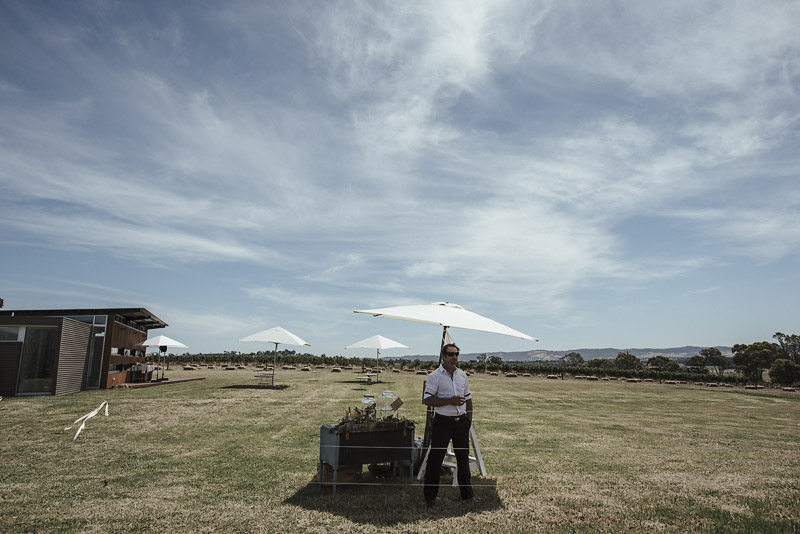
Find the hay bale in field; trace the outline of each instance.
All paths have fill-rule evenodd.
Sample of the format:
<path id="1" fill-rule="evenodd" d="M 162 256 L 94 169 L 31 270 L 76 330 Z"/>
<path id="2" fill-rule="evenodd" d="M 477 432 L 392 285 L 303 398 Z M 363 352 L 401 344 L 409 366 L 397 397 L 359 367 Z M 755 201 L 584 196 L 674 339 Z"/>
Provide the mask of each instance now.
<path id="1" fill-rule="evenodd" d="M 588 376 L 587 375 L 586 380 L 591 381 L 599 381 L 599 377 L 595 376 Z"/>
<path id="2" fill-rule="evenodd" d="M 636 378 L 629 378 L 625 380 L 627 381 L 625 382 L 632 383 L 639 383 L 643 380 Z"/>
<path id="3" fill-rule="evenodd" d="M 306 372 L 310 372 L 311 370 L 312 369 L 308 366 L 305 366 L 300 369 L 300 370 Z"/>
<path id="4" fill-rule="evenodd" d="M 791 392 L 795 392 L 796 390 L 796 388 L 792 387 L 783 387 L 782 390 L 784 391 Z"/>
<path id="5" fill-rule="evenodd" d="M 193 366 L 189 365 L 187 365 L 183 367 L 183 370 L 196 370 L 197 368 Z"/>
<path id="6" fill-rule="evenodd" d="M 717 383 L 707 383 L 706 386 L 709 387 L 719 387 L 719 384 Z"/>
<path id="7" fill-rule="evenodd" d="M 489 374 L 492 376 L 498 376 L 499 374 L 498 372 L 494 371 L 493 371 Z"/>
<path id="8" fill-rule="evenodd" d="M 654 382 L 654 380 L 649 378 L 645 379 L 644 378 L 643 382 L 650 382 L 650 383 Z"/>
<path id="9" fill-rule="evenodd" d="M 505 376 L 508 377 L 515 377 L 519 376 L 517 374 L 512 372 L 513 373 L 506 373 Z"/>
<path id="10" fill-rule="evenodd" d="M 330 372 L 339 373 L 341 372 L 341 368 L 337 367 L 333 367 Z"/>
<path id="11" fill-rule="evenodd" d="M 427 371 L 423 370 L 417 370 L 415 373 L 418 375 L 426 375 L 428 374 Z"/>
<path id="12" fill-rule="evenodd" d="M 557 375 L 547 375 L 546 378 L 549 379 L 558 379 L 561 378 Z"/>
<path id="13" fill-rule="evenodd" d="M 531 373 L 523 373 L 522 377 L 530 377 L 532 376 Z"/>
<path id="14" fill-rule="evenodd" d="M 223 369 L 228 370 L 235 370 L 237 369 L 233 366 L 227 366 Z"/>

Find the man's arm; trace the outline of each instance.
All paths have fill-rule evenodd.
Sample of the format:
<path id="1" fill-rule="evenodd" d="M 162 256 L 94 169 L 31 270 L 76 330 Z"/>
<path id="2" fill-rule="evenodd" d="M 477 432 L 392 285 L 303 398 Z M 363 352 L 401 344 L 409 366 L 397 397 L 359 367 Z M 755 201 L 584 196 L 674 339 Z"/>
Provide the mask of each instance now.
<path id="1" fill-rule="evenodd" d="M 466 415 L 469 420 L 472 421 L 473 417 L 473 402 L 471 398 L 467 400 L 466 401 Z"/>
<path id="2" fill-rule="evenodd" d="M 455 396 L 446 398 L 441 398 L 431 395 L 423 399 L 422 403 L 428 406 L 434 407 L 451 405 L 456 406 L 460 406 L 466 403 L 470 406 L 471 404 L 471 400 L 467 400 L 463 397 L 459 396 Z"/>

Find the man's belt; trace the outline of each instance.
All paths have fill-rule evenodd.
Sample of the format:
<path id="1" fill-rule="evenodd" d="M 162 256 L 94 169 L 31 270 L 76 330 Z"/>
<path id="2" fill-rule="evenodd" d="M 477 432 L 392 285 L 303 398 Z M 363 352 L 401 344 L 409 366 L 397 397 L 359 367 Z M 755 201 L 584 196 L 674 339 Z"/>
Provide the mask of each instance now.
<path id="1" fill-rule="evenodd" d="M 461 418 L 466 419 L 466 414 L 462 414 L 457 416 L 450 416 L 444 415 L 437 413 L 435 413 L 435 418 L 450 421 L 457 422 L 463 419 Z"/>

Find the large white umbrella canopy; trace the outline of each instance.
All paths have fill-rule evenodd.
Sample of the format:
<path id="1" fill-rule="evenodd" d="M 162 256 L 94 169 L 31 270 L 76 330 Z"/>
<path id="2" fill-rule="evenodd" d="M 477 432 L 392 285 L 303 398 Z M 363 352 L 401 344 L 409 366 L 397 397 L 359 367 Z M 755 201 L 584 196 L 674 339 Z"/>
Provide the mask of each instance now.
<path id="1" fill-rule="evenodd" d="M 500 323 L 465 309 L 457 304 L 446 302 L 435 302 L 429 304 L 401 306 L 367 310 L 354 310 L 355 313 L 369 314 L 378 317 L 384 317 L 436 325 L 441 326 L 445 329 L 453 327 L 495 333 L 535 341 L 539 340 Z"/>
<path id="2" fill-rule="evenodd" d="M 406 345 L 380 335 L 376 335 L 360 341 L 346 347 L 346 349 L 355 348 L 374 348 L 377 350 L 376 361 L 376 365 L 378 364 L 378 360 L 380 357 L 380 349 L 403 348 L 408 348 Z"/>
<path id="3" fill-rule="evenodd" d="M 187 348 L 187 345 L 163 335 L 159 335 L 154 337 L 150 338 L 139 344 L 140 346 L 151 347 L 158 347 L 164 359 L 168 348 Z M 163 381 L 164 373 L 164 367 L 162 364 L 161 375 Z"/>
<path id="4" fill-rule="evenodd" d="M 272 386 L 274 386 L 274 380 L 277 355 L 277 348 L 279 344 L 285 344 L 299 346 L 310 346 L 310 344 L 294 334 L 279 326 L 267 330 L 261 331 L 241 339 L 238 341 L 246 341 L 267 342 L 275 344 L 273 369 L 272 380 Z"/>
<path id="5" fill-rule="evenodd" d="M 238 341 L 249 341 L 268 342 L 278 344 L 286 344 L 300 346 L 309 346 L 311 345 L 292 333 L 278 326 L 273 328 L 256 333 L 241 339 Z"/>

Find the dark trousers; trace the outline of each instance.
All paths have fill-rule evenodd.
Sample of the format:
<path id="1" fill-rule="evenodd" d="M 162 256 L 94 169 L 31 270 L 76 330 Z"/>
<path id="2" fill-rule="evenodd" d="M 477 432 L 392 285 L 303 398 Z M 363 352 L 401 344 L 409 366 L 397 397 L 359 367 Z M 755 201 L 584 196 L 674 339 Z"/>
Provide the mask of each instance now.
<path id="1" fill-rule="evenodd" d="M 457 475 L 462 500 L 473 496 L 470 473 L 469 458 L 469 433 L 471 426 L 470 420 L 465 416 L 461 416 L 459 421 L 437 415 L 433 417 L 431 432 L 431 447 L 426 466 L 424 481 L 424 497 L 426 501 L 434 501 L 438 493 L 441 467 L 451 438 L 458 466 Z"/>

